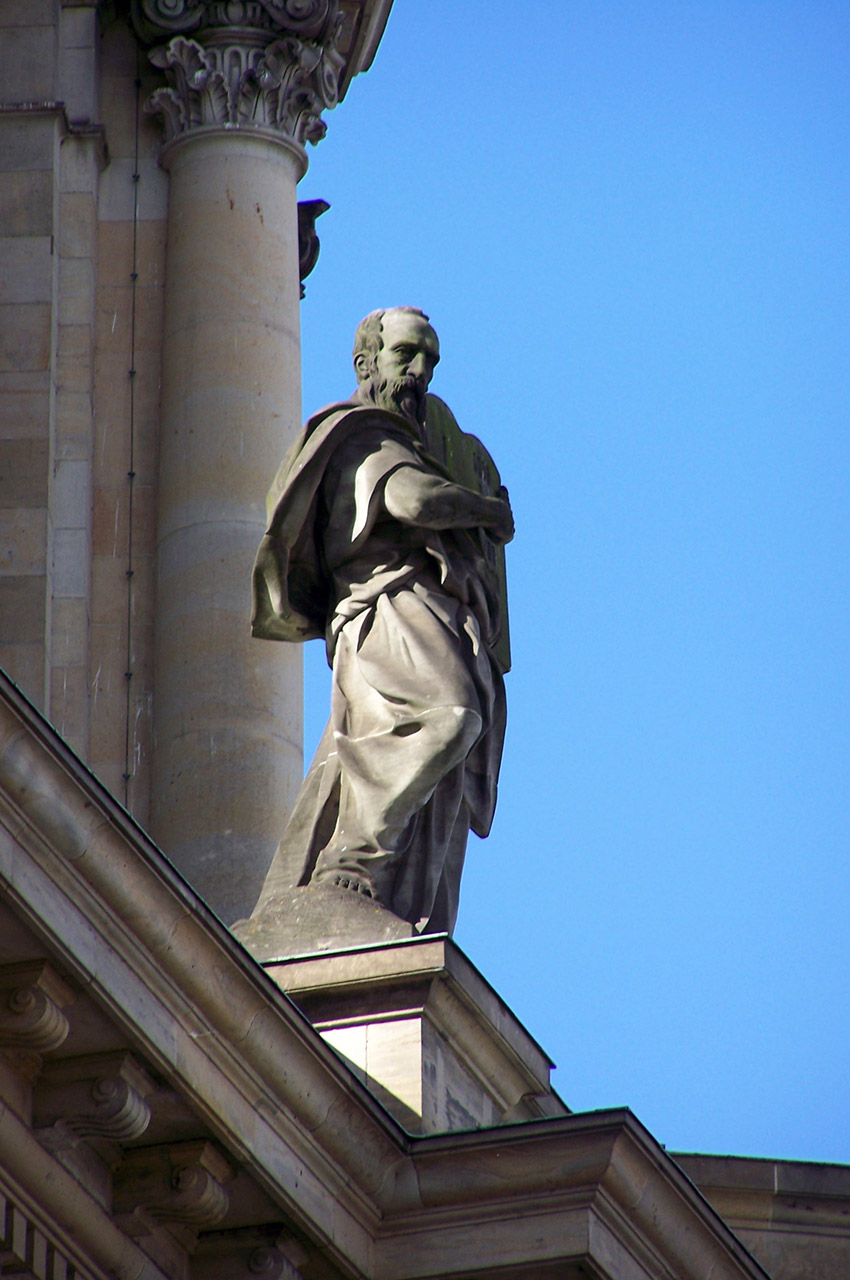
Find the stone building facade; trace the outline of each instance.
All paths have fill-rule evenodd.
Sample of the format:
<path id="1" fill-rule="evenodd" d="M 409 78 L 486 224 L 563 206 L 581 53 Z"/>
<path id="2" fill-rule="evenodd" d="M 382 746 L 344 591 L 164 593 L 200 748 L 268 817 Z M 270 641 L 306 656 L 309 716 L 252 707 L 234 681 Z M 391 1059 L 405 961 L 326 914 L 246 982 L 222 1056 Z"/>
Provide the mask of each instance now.
<path id="1" fill-rule="evenodd" d="M 125 4 L 0 0 L 0 668 L 0 1068 L 0 1213 L 4 1274 L 48 1280 L 83 1277 L 309 1280 L 486 1277 L 563 1280 L 647 1277 L 821 1280 L 850 1273 L 850 1169 L 702 1156 L 671 1157 L 627 1111 L 573 1115 L 550 1089 L 548 1060 L 456 947 L 444 940 L 258 966 L 223 926 L 252 904 L 269 843 L 300 783 L 300 666 L 247 641 L 245 592 L 251 557 L 264 523 L 263 491 L 300 420 L 298 181 L 323 117 L 376 55 L 390 0 L 138 0 Z M 216 872 L 225 847 L 241 872 L 225 881 Z"/>

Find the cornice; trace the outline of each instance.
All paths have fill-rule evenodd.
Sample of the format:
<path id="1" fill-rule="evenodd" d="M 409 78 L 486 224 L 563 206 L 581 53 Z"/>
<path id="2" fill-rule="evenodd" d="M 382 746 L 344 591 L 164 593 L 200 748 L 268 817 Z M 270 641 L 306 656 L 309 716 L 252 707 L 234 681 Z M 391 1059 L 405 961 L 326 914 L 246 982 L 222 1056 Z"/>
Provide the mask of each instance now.
<path id="1" fill-rule="evenodd" d="M 57 1264 L 64 1258 L 69 1273 L 73 1264 L 81 1276 L 93 1275 L 92 1264 L 101 1270 L 93 1274 L 120 1280 L 167 1280 L 162 1271 L 142 1250 L 121 1231 L 81 1184 L 35 1141 L 29 1129 L 7 1106 L 0 1104 L 0 1149 L 3 1154 L 0 1187 L 7 1222 L 17 1214 L 19 1230 L 16 1234 L 25 1241 L 24 1253 L 14 1274 L 34 1276 L 26 1242 L 44 1232 Z M 4 1239 L 8 1266 L 14 1270 L 14 1256 Z M 62 1274 L 58 1264 L 55 1274 Z"/>
<path id="2" fill-rule="evenodd" d="M 627 1110 L 579 1114 L 478 1131 L 412 1139 L 401 1130 L 182 879 L 160 852 L 7 679 L 0 674 L 0 872 L 6 900 L 41 941 L 52 964 L 112 1018 L 142 1060 L 164 1076 L 208 1127 L 231 1165 L 241 1165 L 344 1273 L 376 1280 L 415 1280 L 456 1274 L 459 1250 L 472 1247 L 478 1266 L 492 1275 L 533 1276 L 554 1259 L 628 1258 L 630 1275 L 682 1280 L 763 1280 L 765 1275 L 668 1155 Z M 18 1142 L 19 1121 L 0 1106 L 0 1144 Z M 203 1210 L 214 1222 L 221 1195 L 205 1176 Z M 52 993 L 62 996 L 52 979 L 41 977 Z"/>
<path id="3" fill-rule="evenodd" d="M 169 862 L 27 702 L 19 690 L 0 673 L 0 873 L 6 897 L 64 967 L 98 1001 L 157 1070 L 165 1074 L 222 1141 L 282 1206 L 311 1219 L 311 1229 L 332 1255 L 340 1232 L 355 1257 L 365 1258 L 380 1217 L 379 1203 L 405 1154 L 404 1133 L 338 1059 L 304 1017 L 185 883 Z"/>
<path id="4" fill-rule="evenodd" d="M 519 1267 L 521 1260 L 519 1231 L 541 1241 L 544 1261 L 547 1238 L 553 1259 L 566 1240 L 595 1259 L 618 1254 L 626 1270 L 613 1269 L 611 1274 L 647 1275 L 662 1280 L 710 1277 L 714 1280 L 769 1280 L 766 1274 L 707 1201 L 627 1108 L 536 1120 L 482 1131 L 417 1138 L 409 1148 L 415 1174 L 386 1213 L 382 1235 L 387 1254 L 386 1274 L 401 1280 L 418 1280 L 417 1258 L 426 1262 L 420 1275 L 440 1274 L 434 1243 L 439 1235 L 446 1254 L 446 1275 L 451 1275 L 449 1257 L 470 1236 L 482 1243 L 492 1233 L 490 1266 Z M 401 1251 L 394 1231 L 402 1223 Z M 417 1234 L 428 1244 L 417 1247 Z"/>
<path id="5" fill-rule="evenodd" d="M 18 116 L 28 118 L 43 116 L 55 118 L 58 123 L 61 141 L 70 138 L 81 143 L 91 143 L 95 148 L 98 166 L 101 171 L 109 164 L 109 153 L 106 141 L 106 130 L 103 124 L 71 121 L 68 117 L 65 103 L 60 100 L 33 100 L 0 103 L 0 117 L 13 117 Z"/>

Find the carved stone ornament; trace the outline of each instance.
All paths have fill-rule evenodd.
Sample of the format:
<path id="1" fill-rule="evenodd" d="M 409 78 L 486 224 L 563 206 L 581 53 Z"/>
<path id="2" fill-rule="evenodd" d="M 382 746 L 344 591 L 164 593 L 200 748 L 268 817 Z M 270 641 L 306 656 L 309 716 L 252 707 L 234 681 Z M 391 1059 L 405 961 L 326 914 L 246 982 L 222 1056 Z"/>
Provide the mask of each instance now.
<path id="1" fill-rule="evenodd" d="M 304 1280 L 301 1272 L 287 1254 L 294 1255 L 299 1264 L 307 1261 L 307 1255 L 294 1239 L 284 1236 L 278 1241 L 276 1246 L 259 1247 L 253 1251 L 249 1261 L 249 1270 L 252 1277 L 265 1277 L 265 1280 Z"/>
<path id="2" fill-rule="evenodd" d="M 154 1218 L 168 1223 L 187 1224 L 197 1229 L 212 1228 L 225 1217 L 230 1202 L 224 1184 L 233 1177 L 229 1165 L 210 1143 L 201 1140 L 156 1148 L 137 1149 L 126 1151 L 115 1177 L 115 1208 L 118 1213 L 131 1213 L 140 1207 Z"/>
<path id="3" fill-rule="evenodd" d="M 0 971 L 0 1046 L 30 1050 L 39 1053 L 48 1052 L 59 1047 L 68 1035 L 69 1023 L 62 1009 L 73 1001 L 74 994 L 45 961 L 4 966 Z"/>
<path id="4" fill-rule="evenodd" d="M 321 199 L 299 201 L 297 206 L 298 222 L 300 297 L 305 297 L 304 281 L 314 268 L 318 259 L 320 248 L 320 243 L 315 227 L 316 219 L 330 208 L 329 203 Z"/>
<path id="5" fill-rule="evenodd" d="M 132 19 L 140 38 L 147 43 L 155 43 L 168 35 L 205 33 L 230 28 L 251 32 L 288 30 L 307 39 L 320 39 L 337 14 L 337 0 L 131 0 Z"/>
<path id="6" fill-rule="evenodd" d="M 119 1143 L 136 1140 L 145 1132 L 150 1122 L 151 1110 L 146 1100 L 153 1092 L 153 1083 L 138 1063 L 128 1054 L 110 1054 L 65 1060 L 49 1066 L 44 1071 L 34 1098 L 34 1119 L 37 1126 L 64 1122 L 72 1132 L 84 1138 L 103 1139 Z"/>
<path id="7" fill-rule="evenodd" d="M 270 131 L 299 146 L 319 141 L 327 130 L 320 113 L 336 105 L 344 60 L 337 46 L 342 20 L 337 0 L 253 0 L 245 3 L 210 0 L 133 0 L 132 12 L 135 29 L 144 43 L 164 41 L 148 52 L 151 62 L 163 71 L 169 86 L 154 91 L 146 109 L 163 117 L 166 143 L 198 128 L 221 127 Z"/>
<path id="8" fill-rule="evenodd" d="M 295 1238 L 284 1232 L 277 1240 L 270 1236 L 258 1242 L 254 1232 L 235 1233 L 227 1232 L 219 1236 L 214 1233 L 207 1233 L 203 1246 L 195 1255 L 192 1270 L 194 1280 L 305 1280 L 300 1269 L 310 1256 Z"/>

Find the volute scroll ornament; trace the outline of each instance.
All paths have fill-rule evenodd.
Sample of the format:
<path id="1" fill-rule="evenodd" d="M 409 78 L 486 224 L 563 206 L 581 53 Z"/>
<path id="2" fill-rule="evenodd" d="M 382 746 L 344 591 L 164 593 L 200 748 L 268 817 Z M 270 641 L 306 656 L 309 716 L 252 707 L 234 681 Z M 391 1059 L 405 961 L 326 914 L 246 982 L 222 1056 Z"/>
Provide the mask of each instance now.
<path id="1" fill-rule="evenodd" d="M 126 1151 L 115 1175 L 114 1191 L 116 1212 L 133 1215 L 140 1208 L 152 1218 L 169 1224 L 183 1224 L 195 1230 L 210 1229 L 222 1221 L 228 1211 L 229 1199 L 225 1186 L 232 1178 L 233 1172 L 227 1162 L 209 1142 L 200 1140 L 149 1148 L 136 1148 Z"/>
<path id="2" fill-rule="evenodd" d="M 137 33 L 145 43 L 156 43 L 149 53 L 150 61 L 165 74 L 168 85 L 153 92 L 146 109 L 163 117 L 166 143 L 200 128 L 258 129 L 275 134 L 298 147 L 319 141 L 326 131 L 320 113 L 336 106 L 344 60 L 337 44 L 343 20 L 336 0 L 253 0 L 249 3 L 199 3 L 194 0 L 133 0 L 132 13 Z"/>
<path id="3" fill-rule="evenodd" d="M 73 993 L 46 962 L 37 962 L 8 965 L 0 969 L 0 1046 L 14 1049 L 18 1048 L 40 1053 L 48 1052 L 61 1046 L 69 1033 L 69 1022 L 62 1009 L 74 1001 Z"/>
<path id="4" fill-rule="evenodd" d="M 284 28 L 309 38 L 320 38 L 329 21 L 336 14 L 337 0 L 131 0 L 131 13 L 138 35 L 148 43 L 154 43 L 170 35 L 195 33 L 209 29 L 243 27 L 247 29 L 276 31 Z"/>
<path id="5" fill-rule="evenodd" d="M 276 1240 L 264 1226 L 259 1237 L 255 1230 L 238 1231 L 206 1232 L 202 1247 L 194 1254 L 192 1272 L 193 1280 L 305 1280 L 301 1269 L 310 1257 L 301 1243 L 285 1231 Z"/>

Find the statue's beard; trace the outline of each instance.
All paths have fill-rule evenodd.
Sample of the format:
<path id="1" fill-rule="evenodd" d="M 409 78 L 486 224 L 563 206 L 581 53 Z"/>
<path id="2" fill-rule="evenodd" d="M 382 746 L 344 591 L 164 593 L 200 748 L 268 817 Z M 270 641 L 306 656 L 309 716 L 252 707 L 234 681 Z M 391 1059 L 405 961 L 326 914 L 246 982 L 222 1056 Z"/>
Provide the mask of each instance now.
<path id="1" fill-rule="evenodd" d="M 420 426 L 424 426 L 425 418 L 425 389 L 416 378 L 405 378 L 394 380 L 376 380 L 373 375 L 366 388 L 367 396 L 374 404 L 383 409 L 400 414 Z"/>

